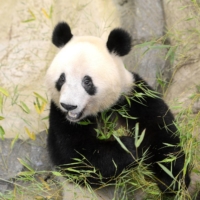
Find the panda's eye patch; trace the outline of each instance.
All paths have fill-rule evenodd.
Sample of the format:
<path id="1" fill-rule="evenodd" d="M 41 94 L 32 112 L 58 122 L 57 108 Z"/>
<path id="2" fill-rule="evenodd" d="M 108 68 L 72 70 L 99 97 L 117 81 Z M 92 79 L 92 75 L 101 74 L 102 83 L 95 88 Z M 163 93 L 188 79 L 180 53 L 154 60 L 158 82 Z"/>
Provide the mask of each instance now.
<path id="1" fill-rule="evenodd" d="M 84 85 L 90 86 L 92 84 L 92 80 L 89 76 L 85 76 L 83 80 Z"/>
<path id="2" fill-rule="evenodd" d="M 56 85 L 55 85 L 57 90 L 60 91 L 62 86 L 65 82 L 66 80 L 65 75 L 66 74 L 62 73 L 56 83 Z"/>
<path id="3" fill-rule="evenodd" d="M 85 75 L 82 81 L 82 85 L 86 92 L 90 95 L 94 95 L 95 94 L 97 89 L 96 88 L 94 85 L 91 77 L 86 75 L 86 77 Z"/>

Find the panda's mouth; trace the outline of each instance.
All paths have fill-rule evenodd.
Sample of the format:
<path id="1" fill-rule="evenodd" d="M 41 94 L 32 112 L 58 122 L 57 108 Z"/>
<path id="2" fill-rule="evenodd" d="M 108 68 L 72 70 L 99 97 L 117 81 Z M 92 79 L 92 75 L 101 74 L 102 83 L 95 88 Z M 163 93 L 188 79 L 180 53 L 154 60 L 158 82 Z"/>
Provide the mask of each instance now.
<path id="1" fill-rule="evenodd" d="M 75 122 L 79 121 L 81 117 L 83 112 L 76 113 L 69 111 L 67 113 L 67 119 L 71 121 Z"/>

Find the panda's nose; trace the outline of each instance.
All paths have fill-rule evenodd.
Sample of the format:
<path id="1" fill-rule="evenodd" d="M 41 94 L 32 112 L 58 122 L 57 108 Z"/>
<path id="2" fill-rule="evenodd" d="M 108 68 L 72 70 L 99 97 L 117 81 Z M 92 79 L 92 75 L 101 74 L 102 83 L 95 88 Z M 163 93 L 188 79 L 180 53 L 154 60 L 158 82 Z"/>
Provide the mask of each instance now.
<path id="1" fill-rule="evenodd" d="M 60 103 L 63 108 L 64 108 L 68 111 L 70 111 L 76 109 L 78 107 L 76 105 L 72 105 L 63 103 Z"/>

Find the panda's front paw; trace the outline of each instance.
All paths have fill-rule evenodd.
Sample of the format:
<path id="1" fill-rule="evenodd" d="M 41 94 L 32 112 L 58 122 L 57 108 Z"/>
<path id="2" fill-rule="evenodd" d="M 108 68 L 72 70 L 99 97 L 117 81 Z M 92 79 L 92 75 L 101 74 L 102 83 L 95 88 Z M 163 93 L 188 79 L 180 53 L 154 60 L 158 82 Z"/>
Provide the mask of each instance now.
<path id="1" fill-rule="evenodd" d="M 137 157 L 137 151 L 134 143 L 134 139 L 132 137 L 124 136 L 122 137 L 120 137 L 121 142 L 123 143 L 119 145 L 122 147 L 120 148 L 122 148 L 128 153 L 129 153 L 133 160 L 134 161 L 136 161 Z"/>

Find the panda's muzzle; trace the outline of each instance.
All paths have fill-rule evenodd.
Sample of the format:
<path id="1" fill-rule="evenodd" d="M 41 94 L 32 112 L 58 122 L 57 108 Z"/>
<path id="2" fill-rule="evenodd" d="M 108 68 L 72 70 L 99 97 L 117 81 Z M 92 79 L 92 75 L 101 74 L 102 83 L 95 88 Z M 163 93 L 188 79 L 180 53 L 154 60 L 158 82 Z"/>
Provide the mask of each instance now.
<path id="1" fill-rule="evenodd" d="M 82 112 L 77 113 L 72 111 L 74 110 L 78 107 L 76 105 L 72 105 L 63 103 L 60 103 L 63 108 L 67 111 L 67 116 L 68 120 L 73 121 L 78 121 L 82 115 Z"/>

